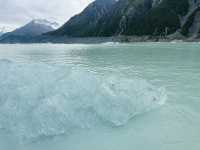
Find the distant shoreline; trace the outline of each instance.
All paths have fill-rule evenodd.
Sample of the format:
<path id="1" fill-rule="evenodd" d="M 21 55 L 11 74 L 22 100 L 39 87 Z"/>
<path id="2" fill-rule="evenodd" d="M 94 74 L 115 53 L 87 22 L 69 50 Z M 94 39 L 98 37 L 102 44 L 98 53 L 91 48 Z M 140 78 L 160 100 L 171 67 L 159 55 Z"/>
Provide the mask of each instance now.
<path id="1" fill-rule="evenodd" d="M 41 36 L 30 37 L 24 36 L 14 36 L 11 38 L 0 38 L 0 44 L 24 44 L 45 43 L 64 44 L 74 44 L 78 43 L 83 44 L 94 44 L 112 42 L 125 43 L 144 42 L 174 42 L 172 41 L 181 42 L 200 42 L 200 38 L 189 38 L 182 36 L 177 37 L 175 36 L 162 36 L 164 37 L 158 36 L 122 36 L 102 37 L 67 37 L 65 36 L 61 37 L 47 36 L 43 35 Z"/>

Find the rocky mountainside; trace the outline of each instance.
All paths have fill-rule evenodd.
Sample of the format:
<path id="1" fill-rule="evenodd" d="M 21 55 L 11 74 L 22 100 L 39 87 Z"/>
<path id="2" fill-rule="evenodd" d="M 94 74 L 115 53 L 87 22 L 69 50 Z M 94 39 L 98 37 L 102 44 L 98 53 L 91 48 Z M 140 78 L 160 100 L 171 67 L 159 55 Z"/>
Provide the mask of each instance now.
<path id="1" fill-rule="evenodd" d="M 92 3 L 81 13 L 73 17 L 65 24 L 59 29 L 55 31 L 48 33 L 48 35 L 58 36 L 81 37 L 102 36 L 133 35 L 142 36 L 146 35 L 157 36 L 165 36 L 169 35 L 172 36 L 183 35 L 187 37 L 198 37 L 200 32 L 200 0 L 97 0 Z"/>
<path id="2" fill-rule="evenodd" d="M 65 24 L 59 29 L 54 32 L 50 32 L 49 34 L 54 35 L 61 36 L 65 35 L 74 36 L 80 37 L 81 36 L 93 35 L 94 32 L 96 32 L 98 24 L 102 18 L 107 16 L 112 8 L 112 6 L 118 1 L 116 0 L 97 0 L 93 2 L 92 2 L 83 12 L 73 17 Z"/>
<path id="3" fill-rule="evenodd" d="M 80 41 L 80 38 L 85 37 L 86 42 L 91 41 L 87 39 L 92 37 L 99 38 L 108 38 L 112 37 L 112 41 L 122 41 L 126 42 L 131 41 L 169 41 L 178 39 L 188 41 L 200 40 L 200 0 L 96 0 L 90 4 L 79 14 L 73 17 L 61 27 L 55 30 L 57 23 L 52 23 L 45 20 L 34 20 L 21 28 L 6 34 L 0 37 L 0 43 L 32 43 L 53 42 L 58 43 L 74 41 Z"/>

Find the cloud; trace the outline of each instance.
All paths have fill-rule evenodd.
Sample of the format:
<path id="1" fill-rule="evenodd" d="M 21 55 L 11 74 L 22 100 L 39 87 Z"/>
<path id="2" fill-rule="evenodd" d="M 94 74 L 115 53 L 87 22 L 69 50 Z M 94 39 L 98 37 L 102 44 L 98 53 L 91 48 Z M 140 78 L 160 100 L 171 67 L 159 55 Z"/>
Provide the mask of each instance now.
<path id="1" fill-rule="evenodd" d="M 33 19 L 38 19 L 38 18 L 51 20 L 52 21 L 56 21 L 60 23 L 61 24 L 65 23 L 69 18 L 75 14 L 76 14 L 83 10 L 89 3 L 93 1 L 94 0 L 0 0 L 0 27 L 5 26 L 8 28 L 15 28 L 20 26 L 28 22 Z"/>

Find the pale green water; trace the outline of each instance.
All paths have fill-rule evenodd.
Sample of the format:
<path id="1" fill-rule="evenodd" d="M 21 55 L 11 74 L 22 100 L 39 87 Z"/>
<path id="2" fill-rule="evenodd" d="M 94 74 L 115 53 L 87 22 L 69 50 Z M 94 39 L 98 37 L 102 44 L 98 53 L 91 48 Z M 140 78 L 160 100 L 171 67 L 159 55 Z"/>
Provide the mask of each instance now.
<path id="1" fill-rule="evenodd" d="M 144 79 L 156 87 L 164 87 L 168 97 L 166 103 L 161 107 L 152 111 L 144 113 L 135 117 L 120 127 L 114 127 L 92 128 L 80 130 L 74 130 L 69 134 L 60 134 L 47 137 L 39 137 L 35 140 L 22 140 L 7 129 L 0 129 L 0 149 L 11 150 L 88 150 L 131 150 L 135 149 L 142 150 L 200 150 L 200 43 L 147 43 L 125 44 L 109 44 L 89 45 L 54 45 L 50 44 L 38 45 L 0 45 L 0 57 L 1 63 L 12 63 L 19 71 L 15 71 L 16 76 L 23 74 L 26 77 L 33 73 L 43 79 L 45 74 L 48 80 L 53 80 L 53 77 L 60 74 L 57 69 L 65 70 L 64 68 L 77 66 L 76 68 L 89 71 L 98 76 L 105 78 L 112 76 L 125 79 L 131 79 L 140 78 Z M 3 81 L 7 79 L 6 75 L 1 75 L 10 65 L 7 67 L 3 66 L 4 70 L 0 70 L 0 81 Z M 9 91 L 11 95 L 16 91 L 9 86 L 3 89 Z M 88 80 L 90 80 L 88 74 L 82 73 L 76 77 L 88 76 Z M 53 76 L 48 76 L 48 70 L 51 74 L 52 70 L 56 70 Z M 4 100 L 0 90 L 0 103 Z M 8 80 L 23 82 L 13 79 L 14 76 Z M 38 66 L 34 68 L 30 63 Z M 5 110 L 0 107 L 0 112 Z M 34 95 L 34 92 L 30 92 L 30 95 Z M 45 82 L 41 85 L 49 84 Z M 30 80 L 35 77 L 32 75 Z M 11 108 L 6 111 L 12 111 Z M 2 119 L 0 115 L 0 124 Z M 18 129 L 16 125 L 14 130 Z M 25 81 L 30 81 L 27 78 Z M 87 82 L 82 83 L 87 85 Z M 20 68 L 26 68 L 21 70 Z M 45 69 L 47 72 L 43 72 Z"/>

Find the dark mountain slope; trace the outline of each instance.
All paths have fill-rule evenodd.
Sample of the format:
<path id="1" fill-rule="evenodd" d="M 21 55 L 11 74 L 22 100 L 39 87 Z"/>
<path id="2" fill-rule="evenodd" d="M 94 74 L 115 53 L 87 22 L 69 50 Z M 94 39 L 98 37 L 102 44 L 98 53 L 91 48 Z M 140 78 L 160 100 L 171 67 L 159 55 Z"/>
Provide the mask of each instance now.
<path id="1" fill-rule="evenodd" d="M 147 39 L 156 41 L 160 39 L 170 40 L 177 39 L 189 40 L 192 41 L 193 39 L 200 38 L 200 0 L 96 0 L 87 7 L 84 11 L 77 15 L 73 17 L 60 28 L 56 30 L 52 31 L 54 29 L 49 26 L 53 25 L 46 22 L 38 25 L 38 21 L 29 24 L 25 26 L 10 33 L 4 35 L 0 37 L 0 43 L 14 43 L 49 42 L 61 42 L 68 41 L 76 37 L 108 37 L 115 36 L 115 38 L 119 38 L 119 41 L 131 41 L 129 35 L 134 39 L 135 38 L 142 39 L 138 41 L 142 41 Z M 31 24 L 36 23 L 36 26 L 34 30 L 28 30 L 33 29 Z M 41 24 L 47 24 L 47 26 L 41 28 Z"/>
<path id="2" fill-rule="evenodd" d="M 139 35 L 137 36 L 148 35 L 163 36 L 174 33 L 184 28 L 182 32 L 186 35 L 190 32 L 189 28 L 192 26 L 193 20 L 191 16 L 186 19 L 184 24 L 183 18 L 188 15 L 191 8 L 195 7 L 199 7 L 199 0 L 121 0 L 117 1 L 113 0 L 97 0 L 91 4 L 80 14 L 74 17 L 67 22 L 64 26 L 59 29 L 55 31 L 50 33 L 50 35 L 75 37 L 100 36 L 128 35 Z M 197 12 L 194 12 L 193 15 L 194 17 Z M 189 24 L 188 18 L 191 22 Z"/>
<path id="3" fill-rule="evenodd" d="M 99 22 L 99 20 L 107 14 L 108 14 L 111 8 L 116 2 L 116 0 L 96 0 L 96 1 L 92 3 L 81 13 L 80 14 L 73 17 L 65 24 L 59 29 L 54 32 L 50 32 L 49 34 L 51 35 L 60 36 L 66 35 L 71 36 L 80 36 L 78 37 L 85 36 L 90 36 L 92 35 L 97 31 L 96 28 Z"/>
<path id="4" fill-rule="evenodd" d="M 150 0 L 122 0 L 118 2 L 118 4 L 110 14 L 110 16 L 111 17 L 107 18 L 107 23 L 100 27 L 101 29 L 103 28 L 99 35 L 116 35 L 120 34 L 127 35 L 154 35 L 167 34 L 175 32 L 180 26 L 179 16 L 182 16 L 186 14 L 188 10 L 189 5 L 187 0 L 182 0 L 181 2 L 178 0 L 165 0 L 154 2 L 156 1 Z M 113 19 L 109 22 L 109 18 Z"/>

